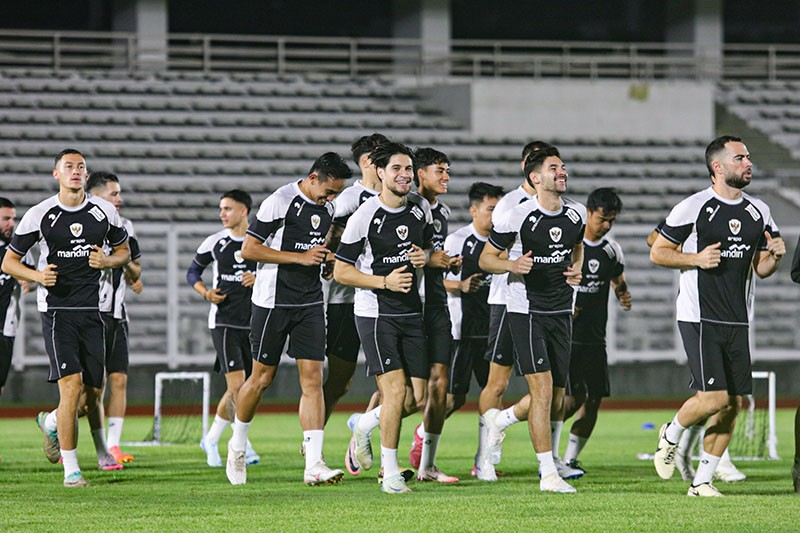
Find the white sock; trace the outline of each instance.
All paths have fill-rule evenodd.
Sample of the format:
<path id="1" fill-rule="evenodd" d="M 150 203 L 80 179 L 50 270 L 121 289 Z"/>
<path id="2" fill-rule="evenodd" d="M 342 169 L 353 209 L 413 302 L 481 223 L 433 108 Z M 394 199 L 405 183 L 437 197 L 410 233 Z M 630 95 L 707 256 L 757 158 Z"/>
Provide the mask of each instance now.
<path id="1" fill-rule="evenodd" d="M 585 446 L 589 438 L 580 437 L 571 433 L 569 435 L 568 445 L 565 453 L 564 460 L 566 462 L 577 460 L 578 457 L 582 450 Z"/>
<path id="2" fill-rule="evenodd" d="M 358 428 L 361 432 L 369 434 L 372 430 L 379 426 L 381 406 L 379 406 L 374 409 L 366 413 L 362 414 L 359 420 L 358 424 Z"/>
<path id="3" fill-rule="evenodd" d="M 64 475 L 65 479 L 70 475 L 76 472 L 81 472 L 78 464 L 77 449 L 69 450 L 65 450 L 61 449 L 61 454 L 64 470 Z"/>
<path id="4" fill-rule="evenodd" d="M 668 442 L 672 444 L 676 444 L 679 443 L 681 437 L 686 428 L 678 422 L 678 414 L 676 413 L 675 417 L 669 424 L 666 429 L 665 433 L 665 437 Z"/>
<path id="5" fill-rule="evenodd" d="M 53 410 L 45 417 L 44 426 L 49 431 L 57 431 L 57 410 Z"/>
<path id="6" fill-rule="evenodd" d="M 381 465 L 384 470 L 384 479 L 399 474 L 399 469 L 397 456 L 398 452 L 397 449 L 391 449 L 381 446 Z"/>
<path id="7" fill-rule="evenodd" d="M 108 417 L 107 420 L 108 430 L 107 443 L 109 447 L 120 446 L 121 435 L 124 419 L 123 417 Z"/>
<path id="8" fill-rule="evenodd" d="M 220 439 L 222 434 L 227 427 L 231 422 L 222 418 L 217 415 L 216 414 L 214 420 L 205 438 L 206 443 L 213 444 L 217 444 Z"/>
<path id="9" fill-rule="evenodd" d="M 552 452 L 554 459 L 559 459 L 560 438 L 564 422 L 559 420 L 560 421 L 551 420 L 550 424 L 551 428 L 551 438 Z"/>
<path id="10" fill-rule="evenodd" d="M 441 435 L 425 432 L 423 434 L 423 444 L 420 465 L 420 469 L 427 469 L 433 466 L 434 464 L 439 441 Z"/>
<path id="11" fill-rule="evenodd" d="M 729 468 L 735 468 L 735 466 L 733 465 L 729 452 L 727 447 L 721 456 L 719 465 L 722 466 Z"/>
<path id="12" fill-rule="evenodd" d="M 106 445 L 104 434 L 104 428 L 99 428 L 101 429 L 91 430 L 92 437 L 98 458 L 109 453 Z"/>
<path id="13" fill-rule="evenodd" d="M 246 423 L 241 421 L 236 417 L 233 425 L 233 436 L 231 437 L 230 444 L 231 448 L 236 451 L 246 451 L 247 435 L 251 422 Z"/>
<path id="14" fill-rule="evenodd" d="M 478 448 L 476 454 L 476 463 L 478 458 L 482 455 L 485 448 L 487 439 L 488 429 L 485 424 L 481 415 L 479 415 L 478 420 L 479 424 L 478 425 Z"/>
<path id="15" fill-rule="evenodd" d="M 322 461 L 322 454 L 324 435 L 324 430 L 309 430 L 307 431 L 303 431 L 305 450 L 305 468 L 309 469 Z"/>
<path id="16" fill-rule="evenodd" d="M 704 426 L 701 424 L 694 424 L 686 429 L 681 436 L 678 449 L 679 453 L 687 457 L 691 458 L 696 450 L 699 439 L 703 432 Z"/>
<path id="17" fill-rule="evenodd" d="M 537 458 L 539 462 L 539 469 L 542 479 L 553 473 L 557 473 L 555 463 L 553 457 L 552 452 L 545 452 L 543 453 L 536 453 Z"/>
<path id="18" fill-rule="evenodd" d="M 704 483 L 709 483 L 712 481 L 714 472 L 718 465 L 721 458 L 714 456 L 704 451 L 701 454 L 696 474 L 692 483 L 693 486 L 697 486 Z"/>
<path id="19" fill-rule="evenodd" d="M 520 421 L 514 414 L 514 406 L 513 406 L 501 411 L 497 416 L 495 421 L 498 427 L 503 430 L 516 423 Z"/>

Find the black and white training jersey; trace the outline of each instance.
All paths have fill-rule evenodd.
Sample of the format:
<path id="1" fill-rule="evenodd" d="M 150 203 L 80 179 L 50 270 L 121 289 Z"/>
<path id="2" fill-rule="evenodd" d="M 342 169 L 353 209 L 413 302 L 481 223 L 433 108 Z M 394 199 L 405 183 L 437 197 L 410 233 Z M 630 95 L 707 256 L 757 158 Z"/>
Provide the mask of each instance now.
<path id="1" fill-rule="evenodd" d="M 337 259 L 353 265 L 362 272 L 373 275 L 386 276 L 396 269 L 405 266 L 414 277 L 413 288 L 407 293 L 397 292 L 381 289 L 372 290 L 357 288 L 355 293 L 354 312 L 356 316 L 366 317 L 418 315 L 422 313 L 422 301 L 418 290 L 422 278 L 421 269 L 413 269 L 408 256 L 413 244 L 423 248 L 429 248 L 433 233 L 433 220 L 427 202 L 419 202 L 410 194 L 404 206 L 397 208 L 389 208 L 376 196 L 364 202 L 349 219 L 336 254 Z"/>
<path id="2" fill-rule="evenodd" d="M 2 327 L 0 334 L 6 337 L 15 337 L 18 325 L 19 311 L 18 305 L 21 292 L 21 288 L 17 279 L 5 273 L 0 271 L 0 324 Z M 0 238 L 0 265 L 10 244 Z M 21 261 L 28 266 L 33 266 L 33 261 L 29 253 Z"/>
<path id="3" fill-rule="evenodd" d="M 583 240 L 586 220 L 586 210 L 584 205 L 562 197 L 562 208 L 556 211 L 549 211 L 542 208 L 535 197 L 515 207 L 508 216 L 503 218 L 495 225 L 489 238 L 489 243 L 500 250 L 509 249 L 509 259 L 514 260 L 530 251 L 532 252 L 533 267 L 527 275 L 509 274 L 506 305 L 508 312 L 553 315 L 572 314 L 575 290 L 567 282 L 564 273 L 572 264 L 572 248 Z"/>
<path id="4" fill-rule="evenodd" d="M 573 321 L 573 342 L 598 344 L 605 342 L 608 313 L 608 300 L 610 284 L 610 280 L 623 274 L 625 265 L 622 250 L 617 242 L 606 237 L 595 243 L 584 238 L 583 247 L 582 279 L 580 284 L 577 288 L 576 307 L 579 311 Z"/>
<path id="5" fill-rule="evenodd" d="M 251 260 L 245 260 L 240 253 L 244 237 L 233 237 L 229 229 L 223 229 L 205 239 L 198 248 L 193 262 L 202 272 L 208 265 L 212 265 L 212 289 L 220 288 L 220 293 L 227 296 L 220 304 L 211 304 L 208 321 L 208 328 L 225 327 L 240 329 L 250 329 L 252 288 L 243 286 L 242 281 L 244 272 L 256 272 L 256 262 Z"/>
<path id="6" fill-rule="evenodd" d="M 264 245 L 275 250 L 300 253 L 324 244 L 332 219 L 335 207 L 329 202 L 319 206 L 300 191 L 299 181 L 282 186 L 263 201 L 255 219 L 246 232 Z M 306 307 L 323 303 L 321 284 L 320 267 L 291 264 L 258 263 L 256 282 L 253 289 L 252 300 L 254 304 L 264 308 L 287 307 Z"/>
<path id="7" fill-rule="evenodd" d="M 741 199 L 733 201 L 722 198 L 710 187 L 685 199 L 673 208 L 661 230 L 663 237 L 676 244 L 683 244 L 683 253 L 696 253 L 713 244 L 721 243 L 721 262 L 715 269 L 690 269 L 681 272 L 679 294 L 677 300 L 677 320 L 688 322 L 704 321 L 733 326 L 748 326 L 749 309 L 752 304 L 753 278 L 752 262 L 756 252 L 766 250 L 765 230 L 773 237 L 781 236 L 766 203 L 743 192 Z"/>
<path id="8" fill-rule="evenodd" d="M 378 191 L 364 187 L 360 180 L 343 190 L 333 201 L 335 210 L 334 213 L 333 224 L 344 228 L 349 218 L 364 201 L 378 194 Z M 353 304 L 355 291 L 353 287 L 342 285 L 332 279 L 328 283 L 327 304 Z"/>
<path id="9" fill-rule="evenodd" d="M 496 226 L 503 218 L 507 217 L 514 208 L 521 203 L 531 199 L 535 196 L 528 193 L 523 186 L 519 187 L 505 194 L 498 202 L 492 214 L 492 223 Z M 488 303 L 491 305 L 506 305 L 508 278 L 508 274 L 493 274 L 489 291 Z"/>
<path id="10" fill-rule="evenodd" d="M 64 206 L 55 195 L 30 208 L 21 219 L 9 248 L 23 257 L 34 244 L 39 243 L 40 251 L 38 270 L 43 270 L 49 264 L 56 264 L 57 282 L 53 287 L 38 286 L 37 291 L 38 308 L 41 313 L 50 310 L 99 310 L 99 303 L 101 271 L 90 267 L 87 260 L 95 245 L 101 247 L 107 242 L 111 247 L 121 245 L 128 239 L 128 235 L 113 205 L 101 198 L 87 194 L 83 203 L 75 207 Z"/>
<path id="11" fill-rule="evenodd" d="M 446 252 L 452 257 L 462 255 L 462 265 L 459 273 L 447 273 L 447 280 L 462 281 L 477 273 L 482 274 L 480 289 L 473 293 L 447 293 L 448 303 L 452 325 L 452 335 L 455 340 L 463 338 L 479 338 L 488 336 L 489 314 L 488 294 L 492 275 L 481 270 L 479 266 L 479 258 L 487 240 L 476 231 L 472 223 L 459 229 L 447 237 L 444 244 Z"/>
<path id="12" fill-rule="evenodd" d="M 444 278 L 447 270 L 435 267 L 426 266 L 422 269 L 424 274 L 423 295 L 424 307 L 429 309 L 436 308 L 442 308 L 447 306 L 447 295 L 444 285 Z M 433 233 L 431 243 L 431 252 L 443 251 L 445 242 L 448 232 L 448 222 L 450 215 L 450 210 L 447 205 L 439 201 L 432 205 L 422 196 L 415 192 L 410 194 L 419 204 L 428 204 L 433 222 Z"/>
<path id="13" fill-rule="evenodd" d="M 104 269 L 101 275 L 100 284 L 100 294 L 99 307 L 101 312 L 112 313 L 114 318 L 120 320 L 127 320 L 127 313 L 124 303 L 124 299 L 126 292 L 126 284 L 124 280 L 124 267 L 113 269 Z M 131 255 L 130 260 L 132 261 L 137 260 L 141 257 L 141 253 L 132 223 L 129 219 L 120 216 L 123 226 L 128 234 L 128 243 Z M 104 246 L 104 251 L 108 254 L 113 252 L 106 242 Z"/>

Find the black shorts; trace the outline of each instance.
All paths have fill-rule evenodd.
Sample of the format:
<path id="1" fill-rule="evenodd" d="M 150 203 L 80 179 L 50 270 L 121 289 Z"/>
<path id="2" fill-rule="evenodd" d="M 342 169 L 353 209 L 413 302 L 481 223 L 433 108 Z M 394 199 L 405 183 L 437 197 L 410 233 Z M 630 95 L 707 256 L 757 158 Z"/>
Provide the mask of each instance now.
<path id="1" fill-rule="evenodd" d="M 610 383 L 608 369 L 608 360 L 606 346 L 602 343 L 591 344 L 577 343 L 572 343 L 569 367 L 569 379 L 566 389 L 566 394 L 570 396 L 583 395 L 596 398 L 610 396 Z"/>
<path id="2" fill-rule="evenodd" d="M 452 327 L 449 314 L 449 311 L 447 307 L 427 309 L 426 308 L 423 321 L 425 330 L 427 359 L 429 365 L 438 364 L 449 366 L 451 357 L 452 333 Z"/>
<path id="3" fill-rule="evenodd" d="M 689 322 L 677 322 L 683 342 L 692 376 L 690 387 L 698 391 L 726 391 L 731 395 L 744 395 L 752 393 L 752 371 L 749 344 L 749 328 L 740 326 L 728 326 L 704 322 L 697 323 Z"/>
<path id="4" fill-rule="evenodd" d="M 103 383 L 105 354 L 104 325 L 99 311 L 71 311 L 57 310 L 42 313 L 42 326 L 45 349 L 48 355 L 50 366 L 48 381 L 53 382 L 70 375 L 81 373 L 83 384 L 100 389 Z"/>
<path id="5" fill-rule="evenodd" d="M 288 337 L 289 341 L 287 353 L 291 358 L 324 361 L 325 347 L 325 329 L 324 310 L 322 304 L 312 306 L 285 308 L 264 308 L 256 305 L 252 305 L 251 326 L 251 341 L 253 358 L 263 364 L 274 366 L 278 365 Z"/>
<path id="6" fill-rule="evenodd" d="M 128 331 L 128 325 L 127 321 L 114 318 L 111 313 L 100 313 L 104 323 L 106 357 L 105 364 L 107 374 L 116 373 L 120 373 L 127 374 L 129 366 Z"/>
<path id="7" fill-rule="evenodd" d="M 453 394 L 468 394 L 472 375 L 474 375 L 479 386 L 482 390 L 487 384 L 489 369 L 489 361 L 484 358 L 487 341 L 486 337 L 458 339 L 452 342 L 452 356 L 450 366 L 448 393 Z"/>
<path id="8" fill-rule="evenodd" d="M 235 371 L 244 371 L 247 376 L 251 373 L 252 365 L 252 354 L 251 350 L 249 330 L 222 326 L 219 326 L 211 330 L 212 341 L 216 352 L 216 358 L 214 366 L 214 371 L 218 373 L 225 374 Z"/>
<path id="9" fill-rule="evenodd" d="M 327 304 L 326 353 L 328 357 L 333 356 L 349 362 L 356 363 L 360 347 L 360 343 L 355 324 L 354 303 L 342 303 L 340 304 Z"/>
<path id="10" fill-rule="evenodd" d="M 565 387 L 568 378 L 571 337 L 571 315 L 541 315 L 514 313 L 507 313 L 508 321 L 515 349 L 517 370 L 523 375 L 552 371 L 553 387 Z"/>
<path id="11" fill-rule="evenodd" d="M 489 335 L 484 357 L 487 361 L 504 366 L 512 366 L 514 362 L 514 347 L 508 326 L 506 306 L 502 305 L 490 305 L 490 312 Z"/>
<path id="12" fill-rule="evenodd" d="M 430 374 L 430 366 L 427 361 L 426 350 L 426 340 L 423 329 L 422 317 L 418 315 L 405 317 L 356 317 L 356 325 L 366 359 L 366 370 L 367 376 L 381 375 L 391 371 L 403 369 L 407 377 L 428 379 Z"/>
<path id="13" fill-rule="evenodd" d="M 6 384 L 10 369 L 13 355 L 14 337 L 9 337 L 0 335 L 0 387 L 2 387 Z"/>

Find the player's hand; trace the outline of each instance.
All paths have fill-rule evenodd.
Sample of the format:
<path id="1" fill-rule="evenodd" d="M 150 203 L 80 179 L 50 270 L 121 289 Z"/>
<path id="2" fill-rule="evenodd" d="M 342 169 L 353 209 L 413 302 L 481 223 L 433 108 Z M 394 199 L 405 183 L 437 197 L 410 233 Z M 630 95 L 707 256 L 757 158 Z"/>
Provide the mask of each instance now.
<path id="1" fill-rule="evenodd" d="M 405 265 L 394 270 L 384 278 L 386 287 L 389 291 L 407 293 L 411 290 L 413 283 L 413 273 L 407 272 L 408 266 Z"/>
<path id="2" fill-rule="evenodd" d="M 625 291 L 617 294 L 620 305 L 623 310 L 627 311 L 631 310 L 632 306 L 632 300 L 631 295 L 629 291 Z"/>
<path id="3" fill-rule="evenodd" d="M 412 266 L 415 268 L 420 268 L 424 267 L 426 263 L 424 250 L 418 246 L 412 243 L 412 248 L 407 254 Z M 441 268 L 447 268 L 446 266 Z"/>
<path id="4" fill-rule="evenodd" d="M 227 295 L 221 293 L 220 288 L 216 288 L 214 289 L 208 289 L 205 293 L 204 298 L 214 304 L 218 304 L 224 301 L 227 297 Z"/>
<path id="5" fill-rule="evenodd" d="M 18 282 L 20 286 L 22 294 L 27 294 L 30 290 L 31 288 L 29 282 L 25 280 L 18 280 Z"/>
<path id="6" fill-rule="evenodd" d="M 459 255 L 458 256 L 450 257 L 449 270 L 452 274 L 457 274 L 461 269 L 463 261 L 463 256 Z"/>
<path id="7" fill-rule="evenodd" d="M 433 268 L 446 269 L 450 268 L 450 258 L 445 251 L 434 251 L 430 256 L 428 260 L 426 265 Z"/>
<path id="8" fill-rule="evenodd" d="M 48 264 L 44 270 L 40 271 L 40 278 L 38 281 L 42 286 L 47 287 L 51 287 L 55 285 L 57 280 L 57 265 L 53 264 Z"/>
<path id="9" fill-rule="evenodd" d="M 128 281 L 128 283 L 130 287 L 135 294 L 139 294 L 142 292 L 143 288 L 143 284 L 141 278 L 140 278 L 133 282 Z"/>
<path id="10" fill-rule="evenodd" d="M 767 251 L 776 259 L 780 259 L 784 256 L 786 252 L 785 243 L 781 237 L 772 237 L 768 231 L 764 232 L 766 238 L 767 246 Z"/>
<path id="11" fill-rule="evenodd" d="M 571 264 L 563 273 L 566 278 L 566 283 L 572 286 L 576 286 L 579 285 L 582 279 L 582 271 L 574 269 Z"/>
<path id="12" fill-rule="evenodd" d="M 717 242 L 704 248 L 702 251 L 696 254 L 696 267 L 703 269 L 712 269 L 718 267 L 721 261 L 721 250 L 720 252 L 721 243 Z"/>
<path id="13" fill-rule="evenodd" d="M 299 254 L 299 264 L 306 266 L 317 266 L 322 264 L 326 260 L 327 254 L 331 252 L 325 246 L 316 246 L 308 250 Z"/>
<path id="14" fill-rule="evenodd" d="M 244 271 L 242 275 L 242 279 L 241 283 L 243 286 L 248 288 L 253 287 L 256 279 L 256 275 L 252 272 L 248 271 Z"/>
<path id="15" fill-rule="evenodd" d="M 462 293 L 473 293 L 479 290 L 481 286 L 482 282 L 482 273 L 475 273 L 467 278 L 461 281 L 460 289 Z"/>
<path id="16" fill-rule="evenodd" d="M 88 261 L 90 267 L 96 269 L 100 270 L 106 267 L 106 255 L 101 247 L 95 245 L 89 255 Z"/>
<path id="17" fill-rule="evenodd" d="M 532 255 L 532 251 L 525 252 L 525 254 L 510 262 L 509 268 L 509 272 L 515 274 L 524 275 L 528 274 L 531 270 L 533 265 Z"/>

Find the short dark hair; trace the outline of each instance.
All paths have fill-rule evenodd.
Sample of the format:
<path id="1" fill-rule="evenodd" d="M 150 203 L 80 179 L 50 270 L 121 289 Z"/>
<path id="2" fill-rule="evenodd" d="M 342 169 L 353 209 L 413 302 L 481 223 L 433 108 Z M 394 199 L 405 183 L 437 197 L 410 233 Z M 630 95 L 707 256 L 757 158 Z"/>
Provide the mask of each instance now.
<path id="1" fill-rule="evenodd" d="M 367 136 L 363 136 L 351 144 L 351 149 L 352 157 L 356 165 L 360 165 L 360 159 L 362 155 L 371 153 L 377 146 L 389 142 L 389 140 L 382 134 L 376 132 Z"/>
<path id="2" fill-rule="evenodd" d="M 81 152 L 75 149 L 69 148 L 63 150 L 56 155 L 54 159 L 54 167 L 57 167 L 58 163 L 65 155 L 76 154 L 81 156 L 85 158 Z"/>
<path id="3" fill-rule="evenodd" d="M 450 164 L 450 161 L 447 155 L 430 147 L 423 148 L 418 148 L 414 153 L 413 161 L 414 165 L 413 178 L 415 185 L 419 186 L 418 170 L 434 164 Z"/>
<path id="4" fill-rule="evenodd" d="M 493 198 L 501 198 L 505 193 L 503 187 L 494 185 L 484 182 L 475 182 L 470 187 L 468 194 L 469 201 L 471 206 L 475 205 L 476 206 L 480 204 L 486 197 Z"/>
<path id="5" fill-rule="evenodd" d="M 233 189 L 226 192 L 221 195 L 220 200 L 225 198 L 229 198 L 245 206 L 248 214 L 249 214 L 252 208 L 253 203 L 252 198 L 250 194 L 242 190 L 237 189 Z"/>
<path id="6" fill-rule="evenodd" d="M 377 147 L 371 152 L 370 157 L 373 164 L 376 168 L 385 168 L 388 164 L 392 156 L 399 154 L 410 156 L 413 164 L 415 158 L 412 150 L 408 147 L 399 143 L 390 141 Z"/>
<path id="7" fill-rule="evenodd" d="M 538 172 L 547 158 L 555 156 L 560 158 L 560 153 L 556 147 L 551 146 L 547 148 L 532 152 L 526 157 L 524 168 L 525 177 L 526 181 L 530 180 L 530 174 L 535 171 Z"/>
<path id="8" fill-rule="evenodd" d="M 607 187 L 601 187 L 590 192 L 587 201 L 587 209 L 593 212 L 602 209 L 605 214 L 613 213 L 617 214 L 621 212 L 623 208 L 622 202 L 615 189 Z"/>
<path id="9" fill-rule="evenodd" d="M 352 171 L 343 158 L 334 152 L 326 152 L 314 161 L 310 169 L 308 174 L 317 173 L 320 182 L 324 182 L 330 179 L 338 179 L 347 180 L 352 177 Z"/>
<path id="10" fill-rule="evenodd" d="M 742 139 L 738 137 L 729 135 L 723 135 L 713 140 L 707 147 L 705 151 L 705 159 L 709 175 L 713 177 L 715 174 L 712 167 L 712 163 L 719 154 L 720 152 L 724 151 L 726 144 L 730 142 L 742 142 Z"/>
<path id="11" fill-rule="evenodd" d="M 15 208 L 15 206 L 13 202 L 9 199 L 4 197 L 0 197 L 0 208 Z"/>
<path id="12" fill-rule="evenodd" d="M 105 186 L 109 182 L 114 182 L 119 183 L 119 179 L 114 173 L 100 171 L 90 173 L 85 186 L 86 191 L 91 192 Z"/>
<path id="13" fill-rule="evenodd" d="M 554 148 L 556 147 L 546 142 L 540 140 L 536 140 L 528 143 L 524 147 L 522 151 L 522 159 L 524 162 L 531 153 L 539 151 L 550 148 Z"/>

